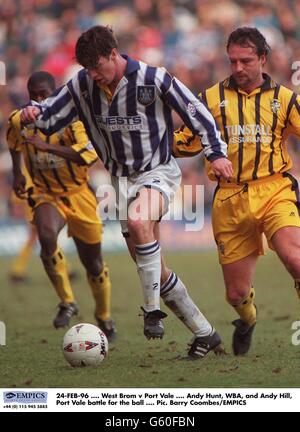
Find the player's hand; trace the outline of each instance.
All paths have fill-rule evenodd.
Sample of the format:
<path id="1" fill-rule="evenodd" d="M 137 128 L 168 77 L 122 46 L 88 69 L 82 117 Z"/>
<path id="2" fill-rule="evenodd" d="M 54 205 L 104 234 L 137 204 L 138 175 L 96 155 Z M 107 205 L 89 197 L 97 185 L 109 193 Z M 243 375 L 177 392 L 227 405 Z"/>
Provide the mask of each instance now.
<path id="1" fill-rule="evenodd" d="M 232 164 L 227 158 L 223 157 L 215 160 L 211 162 L 211 166 L 214 173 L 216 177 L 222 177 L 226 180 L 233 176 L 233 169 Z"/>
<path id="2" fill-rule="evenodd" d="M 48 144 L 39 137 L 39 135 L 34 135 L 30 137 L 27 137 L 25 142 L 32 144 L 36 149 L 40 151 L 45 152 L 49 151 L 49 144 Z"/>
<path id="3" fill-rule="evenodd" d="M 21 199 L 26 199 L 26 179 L 24 175 L 20 173 L 21 174 L 14 175 L 13 184 L 13 189 L 17 197 Z"/>
<path id="4" fill-rule="evenodd" d="M 21 123 L 25 124 L 34 123 L 37 117 L 41 112 L 40 108 L 36 106 L 28 106 L 24 108 L 21 111 L 20 117 Z"/>

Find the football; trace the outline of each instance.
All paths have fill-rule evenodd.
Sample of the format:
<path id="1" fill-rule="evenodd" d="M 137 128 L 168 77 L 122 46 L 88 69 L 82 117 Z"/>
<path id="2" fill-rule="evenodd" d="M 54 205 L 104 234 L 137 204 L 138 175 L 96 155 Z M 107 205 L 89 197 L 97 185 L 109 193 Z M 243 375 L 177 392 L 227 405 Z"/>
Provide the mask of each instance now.
<path id="1" fill-rule="evenodd" d="M 87 323 L 81 323 L 75 325 L 66 332 L 63 341 L 63 353 L 65 358 L 72 367 L 97 366 L 104 360 L 108 352 L 108 342 L 106 337 L 102 330 L 101 330 L 95 325 Z"/>

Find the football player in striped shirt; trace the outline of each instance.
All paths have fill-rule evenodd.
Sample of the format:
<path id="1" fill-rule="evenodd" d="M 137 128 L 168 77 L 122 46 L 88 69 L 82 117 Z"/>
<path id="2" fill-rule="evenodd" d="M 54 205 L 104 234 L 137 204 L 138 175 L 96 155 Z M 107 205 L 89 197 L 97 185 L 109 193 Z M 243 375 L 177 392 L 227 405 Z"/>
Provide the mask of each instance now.
<path id="1" fill-rule="evenodd" d="M 32 221 L 36 226 L 41 247 L 41 258 L 45 269 L 56 291 L 60 301 L 58 313 L 53 322 L 55 328 L 67 326 L 72 316 L 78 314 L 78 309 L 71 286 L 67 269 L 67 263 L 63 253 L 57 242 L 58 234 L 67 223 L 69 236 L 73 237 L 79 256 L 86 270 L 88 282 L 92 290 L 96 305 L 95 316 L 99 326 L 106 334 L 109 340 L 113 339 L 116 333 L 114 323 L 110 315 L 110 299 L 111 285 L 107 266 L 102 259 L 101 249 L 102 225 L 96 213 L 97 201 L 88 184 L 88 167 L 97 160 L 97 155 L 89 141 L 82 123 L 78 121 L 50 136 L 46 136 L 36 129 L 30 130 L 23 125 L 20 120 L 20 110 L 15 110 L 11 115 L 8 122 L 7 139 L 13 163 L 13 188 L 18 197 L 27 199 L 32 208 Z M 52 94 L 55 89 L 55 82 L 53 76 L 46 72 L 40 71 L 32 74 L 28 81 L 28 90 L 30 99 L 39 102 Z M 21 156 L 30 175 L 33 186 L 29 188 L 21 169 Z"/>
<path id="2" fill-rule="evenodd" d="M 257 313 L 254 301 L 253 275 L 258 256 L 263 254 L 262 232 L 264 233 L 270 246 L 277 254 L 294 280 L 297 293 L 300 298 L 300 261 L 299 257 L 300 245 L 299 191 L 297 181 L 289 172 L 292 167 L 292 161 L 288 151 L 286 138 L 290 133 L 300 137 L 300 96 L 289 89 L 273 81 L 263 70 L 270 49 L 264 36 L 255 28 L 242 27 L 232 32 L 227 43 L 227 51 L 231 66 L 231 76 L 203 92 L 199 97 L 207 105 L 216 120 L 222 135 L 228 146 L 228 156 L 233 165 L 234 173 L 229 182 L 216 177 L 209 162 L 206 165 L 209 178 L 218 182 L 213 205 L 212 221 L 214 234 L 218 246 L 219 258 L 223 270 L 227 299 L 241 318 L 234 320 L 233 350 L 236 355 L 244 354 L 250 349 L 252 335 L 257 319 Z M 198 154 L 201 150 L 201 140 L 184 126 L 175 133 L 174 156 L 184 156 Z"/>
<path id="3" fill-rule="evenodd" d="M 178 80 L 170 75 L 164 68 L 151 66 L 119 53 L 116 39 L 111 29 L 103 26 L 96 26 L 83 33 L 77 41 L 75 58 L 84 67 L 62 89 L 56 97 L 47 100 L 37 106 L 27 106 L 22 112 L 22 121 L 27 122 L 34 121 L 37 127 L 47 134 L 51 134 L 79 119 L 84 123 L 87 133 L 99 156 L 110 173 L 113 186 L 119 199 L 117 203 L 122 230 L 131 254 L 136 263 L 144 296 L 144 333 L 147 338 L 160 338 L 165 334 L 162 320 L 167 315 L 160 310 L 160 294 L 166 304 L 187 326 L 195 334 L 189 353 L 190 358 L 200 358 L 219 345 L 221 341 L 215 330 L 202 314 L 190 298 L 182 281 L 163 263 L 159 241 L 159 220 L 167 212 L 169 204 L 180 184 L 181 174 L 178 166 L 171 154 L 174 131 L 171 112 L 173 108 L 192 130 L 201 137 L 205 152 L 215 174 L 226 179 L 232 175 L 231 163 L 226 158 L 227 146 L 221 138 L 213 118 L 205 106 Z M 122 216 L 128 209 L 128 216 Z"/>

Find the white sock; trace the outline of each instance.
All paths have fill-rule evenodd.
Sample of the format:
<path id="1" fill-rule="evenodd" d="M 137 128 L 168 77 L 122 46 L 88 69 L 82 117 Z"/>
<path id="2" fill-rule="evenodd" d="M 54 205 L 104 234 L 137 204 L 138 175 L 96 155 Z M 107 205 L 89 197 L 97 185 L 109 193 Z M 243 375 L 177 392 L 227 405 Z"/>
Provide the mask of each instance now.
<path id="1" fill-rule="evenodd" d="M 184 284 L 175 273 L 172 272 L 166 282 L 161 287 L 161 296 L 164 302 L 169 309 L 193 332 L 196 337 L 201 337 L 213 334 L 214 329 L 197 307 L 189 295 Z"/>
<path id="2" fill-rule="evenodd" d="M 160 309 L 160 288 L 161 266 L 161 249 L 158 242 L 154 241 L 143 245 L 139 245 L 135 247 L 136 257 L 136 262 L 139 276 L 141 281 L 144 297 L 144 308 L 147 312 Z"/>

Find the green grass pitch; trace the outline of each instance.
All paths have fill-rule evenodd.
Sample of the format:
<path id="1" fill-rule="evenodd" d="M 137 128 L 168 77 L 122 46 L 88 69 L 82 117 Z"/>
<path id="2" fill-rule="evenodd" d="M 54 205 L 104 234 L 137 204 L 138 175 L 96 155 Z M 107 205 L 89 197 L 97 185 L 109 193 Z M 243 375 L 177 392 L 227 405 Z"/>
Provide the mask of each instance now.
<path id="1" fill-rule="evenodd" d="M 293 288 L 293 282 L 273 252 L 259 260 L 255 279 L 256 301 L 259 312 L 259 322 L 255 331 L 252 349 L 244 358 L 233 357 L 231 350 L 232 320 L 237 316 L 225 301 L 222 278 L 215 251 L 194 253 L 168 253 L 168 263 L 185 282 L 194 300 L 218 330 L 224 342 L 228 355 L 221 358 L 211 353 L 202 361 L 182 361 L 190 335 L 189 331 L 170 313 L 165 322 L 165 338 L 161 341 L 147 341 L 143 335 L 143 321 L 139 314 L 139 308 L 142 303 L 142 295 L 134 265 L 126 254 L 107 255 L 106 259 L 110 266 L 113 285 L 112 308 L 118 329 L 118 340 L 110 346 L 108 357 L 99 367 L 73 369 L 66 363 L 61 350 L 62 341 L 65 330 L 52 329 L 52 321 L 56 311 L 55 307 L 58 301 L 37 257 L 31 261 L 31 282 L 25 285 L 12 285 L 8 283 L 6 273 L 10 259 L 1 258 L 0 275 L 1 292 L 0 303 L 0 320 L 5 322 L 7 330 L 7 344 L 0 347 L 0 362 L 1 366 L 0 383 L 1 388 L 12 387 L 22 388 L 39 387 L 93 388 L 140 387 L 196 388 L 215 387 L 300 387 L 300 345 L 293 345 L 291 324 L 300 318 L 300 303 Z M 80 279 L 74 283 L 74 289 L 81 313 L 71 323 L 86 322 L 94 323 L 92 296 L 82 268 L 76 257 L 70 257 L 72 264 L 80 273 Z"/>

